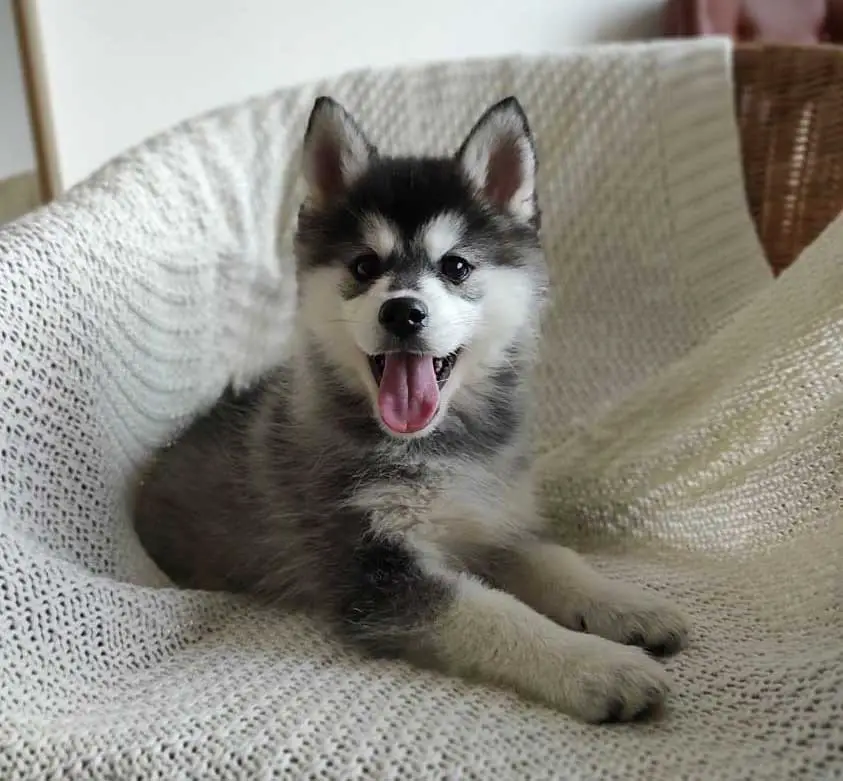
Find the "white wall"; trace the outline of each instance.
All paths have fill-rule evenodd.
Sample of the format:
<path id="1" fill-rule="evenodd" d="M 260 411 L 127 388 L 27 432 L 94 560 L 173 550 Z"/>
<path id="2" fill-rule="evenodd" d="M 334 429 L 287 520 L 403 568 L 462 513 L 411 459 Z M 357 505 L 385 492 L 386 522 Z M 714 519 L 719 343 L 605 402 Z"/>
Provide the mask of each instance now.
<path id="1" fill-rule="evenodd" d="M 656 31 L 662 0 L 83 0 L 34 0 L 39 24 L 60 177 L 65 186 L 74 183 L 117 152 L 190 115 L 284 85 L 336 73 L 354 67 L 517 52 L 538 53 L 597 40 L 647 37 Z"/>
<path id="2" fill-rule="evenodd" d="M 35 161 L 24 90 L 23 76 L 21 71 L 12 8 L 10 0 L 0 0 L 0 180 L 14 175 L 35 169 Z"/>

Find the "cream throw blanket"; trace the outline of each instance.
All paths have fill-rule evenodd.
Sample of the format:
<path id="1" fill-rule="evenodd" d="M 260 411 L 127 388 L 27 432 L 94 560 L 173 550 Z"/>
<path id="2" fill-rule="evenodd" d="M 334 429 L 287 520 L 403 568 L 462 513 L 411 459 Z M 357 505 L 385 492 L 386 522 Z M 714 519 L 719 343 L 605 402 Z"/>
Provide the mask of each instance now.
<path id="1" fill-rule="evenodd" d="M 843 765 L 843 618 L 841 614 L 843 387 L 843 222 L 832 227 L 781 280 L 771 281 L 743 199 L 727 43 L 708 41 L 590 49 L 557 58 L 509 59 L 344 76 L 325 84 L 285 91 L 188 122 L 127 154 L 50 206 L 0 231 L 0 779 L 148 779 L 648 779 L 831 778 Z M 598 567 L 660 590 L 688 607 L 696 631 L 690 649 L 667 663 L 676 680 L 671 710 L 660 724 L 588 727 L 513 694 L 417 671 L 401 663 L 367 662 L 341 650 L 307 620 L 256 608 L 236 598 L 168 589 L 132 535 L 125 504 L 125 482 L 142 455 L 169 437 L 230 380 L 244 380 L 284 353 L 293 295 L 290 238 L 300 194 L 298 146 L 313 97 L 326 90 L 346 102 L 385 149 L 452 149 L 484 106 L 511 92 L 520 95 L 538 137 L 546 242 L 556 294 L 547 314 L 538 438 L 543 455 L 546 503 L 564 537 L 591 551 Z"/>

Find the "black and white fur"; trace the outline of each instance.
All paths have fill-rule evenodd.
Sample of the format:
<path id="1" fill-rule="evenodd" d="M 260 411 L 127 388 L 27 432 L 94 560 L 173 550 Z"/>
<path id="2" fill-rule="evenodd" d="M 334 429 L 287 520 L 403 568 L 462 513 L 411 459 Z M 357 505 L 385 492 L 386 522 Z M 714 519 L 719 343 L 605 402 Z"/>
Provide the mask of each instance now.
<path id="1" fill-rule="evenodd" d="M 501 101 L 482 116 L 454 157 L 397 159 L 379 155 L 353 118 L 332 99 L 318 99 L 304 141 L 304 171 L 310 192 L 301 210 L 297 238 L 299 302 L 297 344 L 292 360 L 243 395 L 229 394 L 149 463 L 137 491 L 135 521 L 142 543 L 170 578 L 187 587 L 250 592 L 290 608 L 304 608 L 323 618 L 346 641 L 372 654 L 394 656 L 506 687 L 591 722 L 629 720 L 658 710 L 669 684 L 661 665 L 644 652 L 673 653 L 686 642 L 687 622 L 680 611 L 654 594 L 599 576 L 577 554 L 550 541 L 534 508 L 529 435 L 529 376 L 546 284 L 546 267 L 539 240 L 535 150 L 525 115 L 514 97 Z M 435 414 L 420 430 L 401 432 L 387 426 L 378 408 L 378 356 L 398 351 L 447 359 Z M 403 331 L 382 314 L 398 298 L 421 304 L 426 317 Z"/>

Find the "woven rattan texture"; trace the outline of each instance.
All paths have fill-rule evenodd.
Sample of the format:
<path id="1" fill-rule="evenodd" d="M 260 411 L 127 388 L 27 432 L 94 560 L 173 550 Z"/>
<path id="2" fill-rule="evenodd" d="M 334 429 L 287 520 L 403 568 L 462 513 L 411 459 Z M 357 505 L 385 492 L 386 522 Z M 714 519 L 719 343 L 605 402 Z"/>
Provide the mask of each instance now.
<path id="1" fill-rule="evenodd" d="M 734 61 L 737 118 L 739 124 L 747 195 L 753 219 L 774 271 L 779 274 L 843 210 L 843 48 L 834 46 L 743 45 L 736 47 Z"/>

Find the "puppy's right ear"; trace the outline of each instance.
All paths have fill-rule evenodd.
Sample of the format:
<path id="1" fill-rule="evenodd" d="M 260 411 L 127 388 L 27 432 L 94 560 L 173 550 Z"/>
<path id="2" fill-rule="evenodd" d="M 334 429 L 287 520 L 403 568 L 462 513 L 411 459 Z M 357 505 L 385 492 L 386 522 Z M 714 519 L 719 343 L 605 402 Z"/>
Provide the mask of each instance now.
<path id="1" fill-rule="evenodd" d="M 324 204 L 343 197 L 350 186 L 365 170 L 378 151 L 368 140 L 353 117 L 337 102 L 329 97 L 323 96 L 316 99 L 305 133 L 303 152 L 304 175 L 309 187 L 309 195 L 316 204 Z"/>

